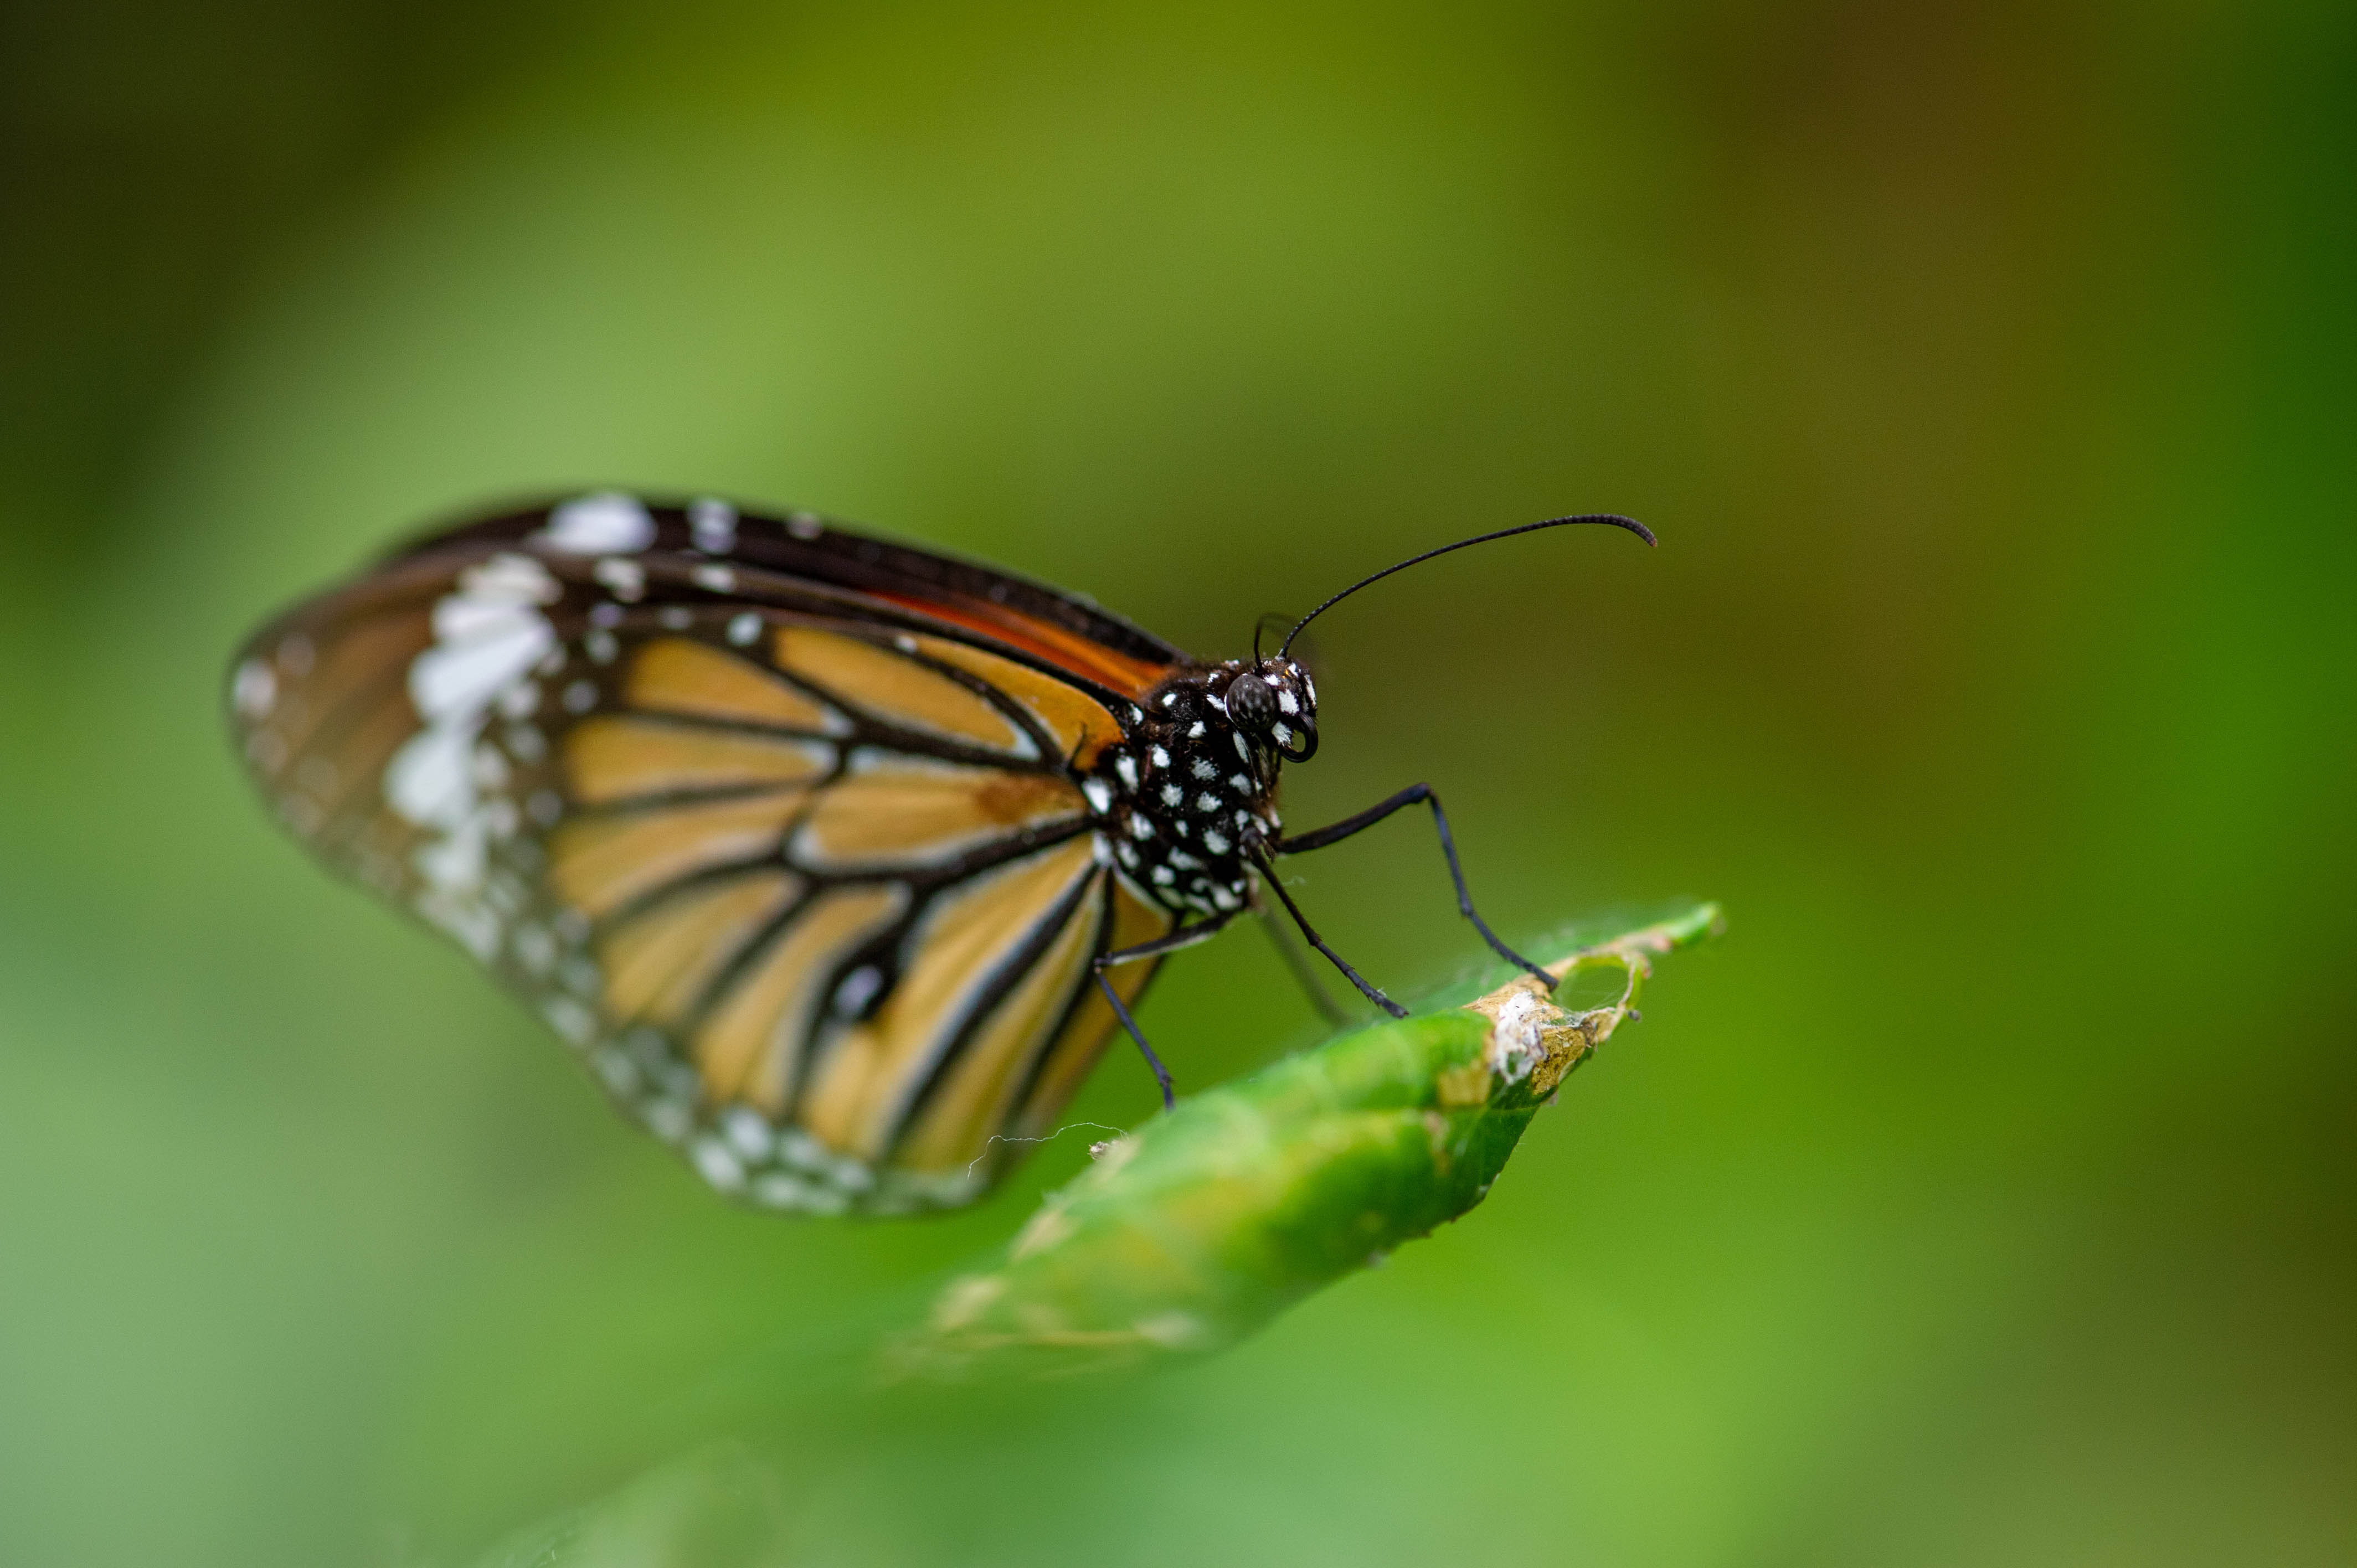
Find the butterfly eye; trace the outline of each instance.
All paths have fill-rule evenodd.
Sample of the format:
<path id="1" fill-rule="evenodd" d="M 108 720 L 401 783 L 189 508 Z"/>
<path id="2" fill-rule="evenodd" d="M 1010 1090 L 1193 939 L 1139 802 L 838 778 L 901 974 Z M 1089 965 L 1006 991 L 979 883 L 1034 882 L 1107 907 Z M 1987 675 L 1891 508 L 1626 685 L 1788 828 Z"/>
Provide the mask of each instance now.
<path id="1" fill-rule="evenodd" d="M 1254 735 L 1266 735 L 1278 717 L 1276 695 L 1267 682 L 1257 674 L 1246 672 L 1238 675 L 1230 684 L 1225 698 L 1229 716 L 1240 727 Z"/>

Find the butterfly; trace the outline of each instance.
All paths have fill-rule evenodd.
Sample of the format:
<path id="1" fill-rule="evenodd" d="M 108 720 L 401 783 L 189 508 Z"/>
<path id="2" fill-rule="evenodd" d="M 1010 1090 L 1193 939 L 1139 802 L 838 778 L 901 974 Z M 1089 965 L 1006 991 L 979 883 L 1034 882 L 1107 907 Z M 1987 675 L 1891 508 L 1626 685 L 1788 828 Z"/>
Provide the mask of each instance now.
<path id="1" fill-rule="evenodd" d="M 1078 596 L 995 569 L 862 534 L 803 511 L 759 517 L 709 497 L 674 505 L 603 491 L 468 522 L 425 539 L 265 625 L 236 656 L 228 683 L 231 723 L 250 774 L 285 827 L 334 867 L 447 934 L 535 1008 L 618 1101 L 724 1193 L 781 1210 L 896 1214 L 971 1202 L 1052 1124 L 1117 1027 L 1133 1036 L 1170 1102 L 1172 1082 L 1133 1015 L 1161 956 L 1211 937 L 1270 890 L 1309 940 L 1375 1005 L 1405 1015 L 1326 944 L 1269 869 L 1276 856 L 1330 844 L 1415 803 L 1430 806 L 1463 912 L 1496 952 L 1545 979 L 1476 915 L 1437 798 L 1420 784 L 1328 829 L 1286 836 L 1275 805 L 1280 769 L 1317 752 L 1316 685 L 1289 650 L 1301 628 L 1359 587 L 1447 551 L 1535 528 L 1602 521 L 1652 538 L 1641 524 L 1608 513 L 1553 520 L 1448 544 L 1361 580 L 1303 617 L 1271 657 L 1206 662 Z"/>

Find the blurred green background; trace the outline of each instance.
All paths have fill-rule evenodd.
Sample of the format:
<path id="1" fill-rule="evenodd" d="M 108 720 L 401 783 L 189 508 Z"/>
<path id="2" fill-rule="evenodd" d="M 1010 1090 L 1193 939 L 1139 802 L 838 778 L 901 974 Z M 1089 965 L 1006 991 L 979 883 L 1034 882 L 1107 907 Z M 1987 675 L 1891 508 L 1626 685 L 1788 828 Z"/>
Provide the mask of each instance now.
<path id="1" fill-rule="evenodd" d="M 2337 5 L 1071 6 L 46 0 L 0 23 L 0 1560 L 12 1564 L 446 1564 L 725 1433 L 751 1434 L 736 1494 L 792 1563 L 2321 1563 L 2357 1561 L 2357 987 L 2352 978 L 2357 16 Z M 804 1224 L 732 1209 L 614 1116 L 561 1049 L 447 946 L 318 874 L 247 798 L 216 717 L 224 659 L 249 624 L 434 514 L 516 491 L 613 482 L 806 505 L 1080 587 L 1206 655 L 1387 560 L 1454 536 L 1571 510 L 1625 509 L 1659 528 L 1660 552 L 1586 530 L 1452 555 L 1319 623 L 1325 750 L 1290 778 L 1289 819 L 1326 821 L 1421 777 L 1448 799 L 1478 892 L 1508 930 L 1681 892 L 1725 899 L 1730 937 L 1664 967 L 1646 1010 L 1540 1122 L 1487 1206 L 1216 1363 L 1122 1389 L 872 1395 L 853 1373 L 861 1348 L 1084 1157 L 1053 1145 L 981 1209 L 922 1225 Z M 1403 825 L 1298 864 L 1301 895 L 1343 950 L 1388 983 L 1437 982 L 1473 953 L 1424 827 Z M 1169 965 L 1145 1018 L 1188 1084 L 1244 1071 L 1308 1030 L 1263 936 L 1244 929 Z M 1134 1125 L 1153 1088 L 1116 1049 L 1073 1115 Z M 671 1561 L 737 1562 L 728 1524 Z"/>

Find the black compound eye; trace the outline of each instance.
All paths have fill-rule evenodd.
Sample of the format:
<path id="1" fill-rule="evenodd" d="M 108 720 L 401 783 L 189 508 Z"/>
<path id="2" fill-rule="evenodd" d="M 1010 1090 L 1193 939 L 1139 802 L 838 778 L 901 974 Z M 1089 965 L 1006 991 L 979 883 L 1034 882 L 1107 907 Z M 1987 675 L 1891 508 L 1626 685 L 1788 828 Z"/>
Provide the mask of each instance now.
<path id="1" fill-rule="evenodd" d="M 1246 672 L 1238 675 L 1228 687 L 1225 701 L 1230 719 L 1241 727 L 1256 734 L 1265 734 L 1279 717 L 1275 695 L 1267 683 L 1256 674 Z"/>

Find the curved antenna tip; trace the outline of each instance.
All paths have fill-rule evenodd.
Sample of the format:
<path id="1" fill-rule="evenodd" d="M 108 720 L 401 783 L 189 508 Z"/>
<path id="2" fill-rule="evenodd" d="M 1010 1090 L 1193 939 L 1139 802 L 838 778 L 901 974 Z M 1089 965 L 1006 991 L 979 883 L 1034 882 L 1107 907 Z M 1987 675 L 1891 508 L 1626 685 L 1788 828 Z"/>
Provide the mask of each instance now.
<path id="1" fill-rule="evenodd" d="M 1286 658 L 1293 641 L 1305 627 L 1337 603 L 1373 583 L 1413 565 L 1460 549 L 1535 531 L 1572 524 L 1606 524 L 1632 532 L 1651 546 L 1658 547 L 1658 539 L 1646 525 L 1622 514 L 1578 514 L 1558 517 L 1474 536 L 1425 552 L 1373 574 L 1332 596 L 1294 624 L 1278 650 L 1278 658 Z"/>
<path id="2" fill-rule="evenodd" d="M 1577 514 L 1547 520 L 1543 522 L 1529 526 L 1541 528 L 1566 524 L 1603 524 L 1620 527 L 1638 536 L 1650 547 L 1658 547 L 1659 539 L 1651 529 L 1637 520 L 1621 514 Z"/>

